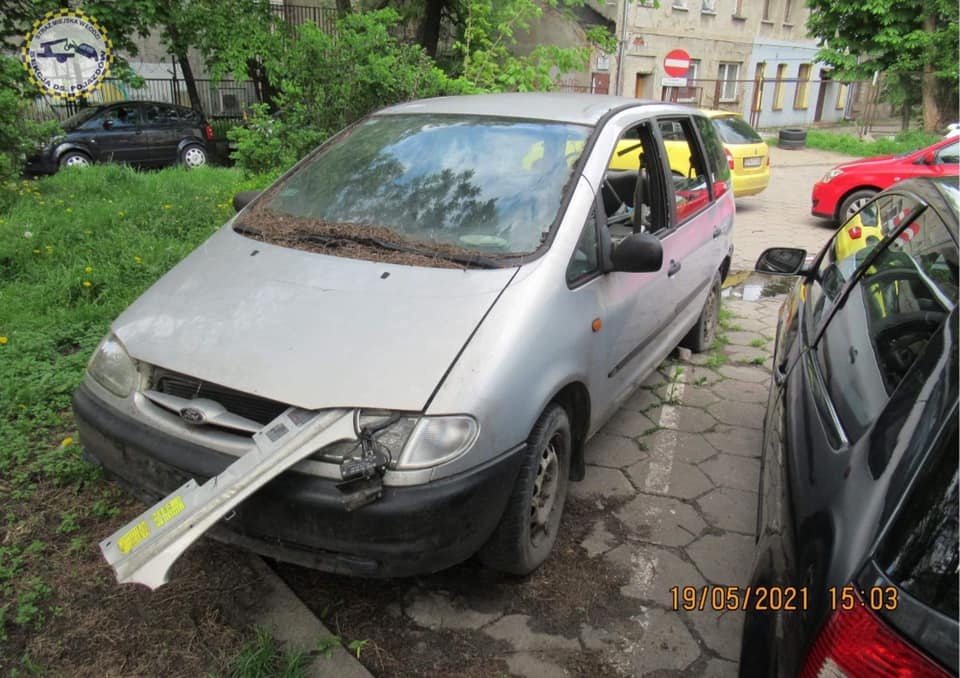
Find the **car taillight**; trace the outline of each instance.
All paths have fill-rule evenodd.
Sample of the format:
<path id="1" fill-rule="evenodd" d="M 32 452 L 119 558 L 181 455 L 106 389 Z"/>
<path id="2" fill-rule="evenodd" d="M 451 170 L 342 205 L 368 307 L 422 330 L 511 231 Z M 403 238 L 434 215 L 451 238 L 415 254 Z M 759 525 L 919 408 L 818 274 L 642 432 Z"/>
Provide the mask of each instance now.
<path id="1" fill-rule="evenodd" d="M 855 607 L 849 610 L 839 609 L 833 613 L 817 637 L 807 658 L 799 678 L 857 678 L 864 676 L 927 678 L 948 678 L 949 674 L 910 645 L 863 605 L 863 601 L 858 595 Z"/>
<path id="2" fill-rule="evenodd" d="M 851 239 L 859 239 L 862 234 L 862 229 L 858 226 L 854 226 L 848 229 L 848 234 Z"/>
<path id="3" fill-rule="evenodd" d="M 205 137 L 208 141 L 212 141 L 214 138 L 214 132 L 210 124 L 206 124 L 204 130 Z"/>
<path id="4" fill-rule="evenodd" d="M 735 168 L 735 163 L 734 158 L 728 149 L 725 148 L 724 150 L 728 163 L 729 168 L 732 170 Z"/>

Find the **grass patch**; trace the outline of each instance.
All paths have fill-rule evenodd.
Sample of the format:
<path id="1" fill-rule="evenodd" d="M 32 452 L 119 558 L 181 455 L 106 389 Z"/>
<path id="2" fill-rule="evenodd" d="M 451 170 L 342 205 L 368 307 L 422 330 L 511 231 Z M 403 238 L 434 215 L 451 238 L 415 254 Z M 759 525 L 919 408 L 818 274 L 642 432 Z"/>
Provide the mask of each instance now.
<path id="1" fill-rule="evenodd" d="M 754 339 L 750 342 L 750 346 L 756 348 L 763 348 L 766 344 L 768 340 L 758 338 Z"/>
<path id="2" fill-rule="evenodd" d="M 305 675 L 305 670 L 310 660 L 306 654 L 299 652 L 288 652 L 268 633 L 262 629 L 257 629 L 256 637 L 245 645 L 231 664 L 228 674 L 229 678 L 300 678 Z"/>
<path id="3" fill-rule="evenodd" d="M 716 368 L 728 363 L 728 358 L 722 351 L 714 350 L 708 356 L 704 364 L 707 368 Z"/>
<path id="4" fill-rule="evenodd" d="M 721 306 L 718 315 L 718 325 L 723 329 L 729 331 L 742 331 L 743 328 L 734 322 L 736 317 L 733 312 Z"/>
<path id="5" fill-rule="evenodd" d="M 872 141 L 861 140 L 856 134 L 841 134 L 815 129 L 807 130 L 806 147 L 814 149 L 830 151 L 858 157 L 866 157 L 907 153 L 915 151 L 930 145 L 941 139 L 940 135 L 930 134 L 917 130 L 902 131 L 892 138 L 879 138 Z M 767 142 L 776 145 L 777 136 Z"/>
<path id="6" fill-rule="evenodd" d="M 145 289 L 215 231 L 232 213 L 231 198 L 235 192 L 264 186 L 266 179 L 245 179 L 239 171 L 212 167 L 189 171 L 179 168 L 143 173 L 118 165 L 101 165 L 81 170 L 71 169 L 43 179 L 12 182 L 0 186 L 0 378 L 0 508 L 4 517 L 4 533 L 0 535 L 0 602 L 0 622 L 0 638 L 9 637 L 11 645 L 0 652 L 0 675 L 13 669 L 13 656 L 24 656 L 32 638 L 56 614 L 61 598 L 98 585 L 79 576 L 80 563 L 100 559 L 94 547 L 124 500 L 94 466 L 82 459 L 70 406 L 71 394 L 82 378 L 86 362 L 113 319 Z M 30 654 L 36 662 L 67 661 L 50 642 L 41 644 L 51 655 Z"/>

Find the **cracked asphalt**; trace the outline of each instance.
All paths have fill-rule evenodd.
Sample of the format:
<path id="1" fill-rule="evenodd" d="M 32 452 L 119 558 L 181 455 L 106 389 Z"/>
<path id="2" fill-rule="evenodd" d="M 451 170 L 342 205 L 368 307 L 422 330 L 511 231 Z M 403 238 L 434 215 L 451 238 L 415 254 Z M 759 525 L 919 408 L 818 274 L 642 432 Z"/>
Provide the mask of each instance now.
<path id="1" fill-rule="evenodd" d="M 737 202 L 733 287 L 725 289 L 719 344 L 704 355 L 678 351 L 652 374 L 586 447 L 586 480 L 572 485 L 558 543 L 549 561 L 525 580 L 492 573 L 472 561 L 430 577 L 384 582 L 359 582 L 280 565 L 280 573 L 322 620 L 342 637 L 368 639 L 377 650 L 360 658 L 375 676 L 520 676 L 527 678 L 574 676 L 736 676 L 743 612 L 714 610 L 697 598 L 693 610 L 683 609 L 682 588 L 745 586 L 752 563 L 762 430 L 778 310 L 787 287 L 780 280 L 745 275 L 764 248 L 779 244 L 818 250 L 832 232 L 824 223 L 809 216 L 809 186 L 844 157 L 819 151 L 770 150 L 774 169 L 770 187 L 758 197 Z"/>

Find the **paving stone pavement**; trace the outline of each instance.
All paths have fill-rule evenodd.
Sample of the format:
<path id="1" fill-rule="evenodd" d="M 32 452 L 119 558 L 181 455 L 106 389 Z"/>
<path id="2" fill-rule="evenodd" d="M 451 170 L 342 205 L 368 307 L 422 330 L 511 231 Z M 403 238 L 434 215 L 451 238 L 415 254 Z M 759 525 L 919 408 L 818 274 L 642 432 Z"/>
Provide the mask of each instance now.
<path id="1" fill-rule="evenodd" d="M 428 629 L 455 629 L 506 644 L 502 657 L 511 675 L 536 678 L 582 675 L 569 670 L 571 653 L 594 652 L 609 676 L 736 676 L 743 613 L 699 609 L 683 609 L 682 587 L 691 587 L 696 596 L 693 607 L 701 607 L 699 593 L 706 587 L 745 585 L 753 553 L 762 422 L 777 313 L 783 296 L 764 297 L 752 302 L 736 298 L 736 293 L 726 295 L 718 348 L 685 361 L 671 357 L 643 384 L 618 414 L 587 444 L 587 471 L 585 481 L 571 484 L 571 500 L 596 509 L 582 529 L 573 557 L 587 560 L 616 581 L 614 609 L 580 624 L 579 631 L 549 632 L 549 621 L 516 612 L 509 599 L 476 601 L 454 592 L 413 586 L 406 595 L 402 613 L 408 621 Z"/>

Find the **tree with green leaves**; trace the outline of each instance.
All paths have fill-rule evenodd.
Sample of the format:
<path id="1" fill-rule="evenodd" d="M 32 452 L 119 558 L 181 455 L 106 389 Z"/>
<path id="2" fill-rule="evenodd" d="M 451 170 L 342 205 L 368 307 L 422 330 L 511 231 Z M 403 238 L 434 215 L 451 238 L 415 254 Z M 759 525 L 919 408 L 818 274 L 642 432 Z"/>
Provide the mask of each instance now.
<path id="1" fill-rule="evenodd" d="M 903 84 L 919 73 L 924 131 L 935 132 L 944 121 L 944 111 L 956 111 L 958 68 L 958 8 L 956 0 L 806 0 L 811 12 L 807 24 L 809 32 L 823 42 L 816 58 L 833 66 L 839 76 L 854 79 L 868 79 L 877 71 L 885 72 L 888 81 Z"/>

